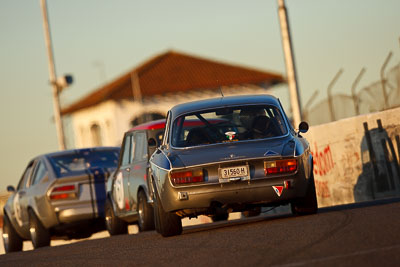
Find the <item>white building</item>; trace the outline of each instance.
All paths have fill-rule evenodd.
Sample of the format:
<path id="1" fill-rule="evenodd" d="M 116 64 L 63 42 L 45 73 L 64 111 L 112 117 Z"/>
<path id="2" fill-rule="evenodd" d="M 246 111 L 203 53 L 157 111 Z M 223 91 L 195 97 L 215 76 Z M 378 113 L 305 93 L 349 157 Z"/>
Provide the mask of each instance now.
<path id="1" fill-rule="evenodd" d="M 225 95 L 260 94 L 271 93 L 272 86 L 285 82 L 283 77 L 279 74 L 226 64 L 173 51 L 168 51 L 149 60 L 84 97 L 62 110 L 62 116 L 71 116 L 75 143 L 75 147 L 106 146 L 120 145 L 124 132 L 128 130 L 133 126 L 146 121 L 163 118 L 171 107 L 180 103 L 202 99 L 221 96 L 221 92 Z"/>

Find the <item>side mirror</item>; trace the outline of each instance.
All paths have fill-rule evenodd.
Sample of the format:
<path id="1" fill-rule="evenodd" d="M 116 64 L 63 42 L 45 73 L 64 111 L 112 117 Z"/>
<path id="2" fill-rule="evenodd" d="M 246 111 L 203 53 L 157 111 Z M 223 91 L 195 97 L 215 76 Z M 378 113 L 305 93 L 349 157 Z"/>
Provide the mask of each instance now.
<path id="1" fill-rule="evenodd" d="M 162 145 L 161 144 L 160 149 L 163 150 L 167 149 L 167 145 Z"/>
<path id="2" fill-rule="evenodd" d="M 308 131 L 309 127 L 308 123 L 304 121 L 302 121 L 299 125 L 299 132 L 304 133 L 306 133 Z"/>
<path id="3" fill-rule="evenodd" d="M 155 148 L 157 147 L 157 143 L 155 139 L 153 138 L 149 138 L 148 141 L 148 147 L 151 148 Z"/>
<path id="4" fill-rule="evenodd" d="M 7 190 L 8 192 L 12 192 L 12 193 L 16 191 L 14 187 L 15 186 L 10 185 L 8 187 L 7 185 Z"/>

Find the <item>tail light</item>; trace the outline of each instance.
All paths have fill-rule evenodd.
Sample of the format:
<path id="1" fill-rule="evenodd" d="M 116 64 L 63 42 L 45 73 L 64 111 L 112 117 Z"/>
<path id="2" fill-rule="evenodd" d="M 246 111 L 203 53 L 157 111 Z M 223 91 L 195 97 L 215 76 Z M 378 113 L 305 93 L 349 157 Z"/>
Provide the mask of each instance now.
<path id="1" fill-rule="evenodd" d="M 63 185 L 65 186 L 61 186 L 55 187 L 53 188 L 50 194 L 50 199 L 53 200 L 72 199 L 76 198 L 77 197 L 76 190 L 76 186 L 74 185 Z"/>
<path id="2" fill-rule="evenodd" d="M 264 167 L 265 175 L 277 174 L 290 173 L 294 173 L 297 169 L 297 160 L 295 159 L 288 159 L 290 160 L 286 160 L 268 161 L 264 162 Z"/>
<path id="3" fill-rule="evenodd" d="M 199 170 L 187 171 L 183 171 L 171 172 L 170 174 L 170 178 L 173 185 L 184 184 L 194 183 L 203 182 L 204 180 L 203 172 L 200 168 Z"/>

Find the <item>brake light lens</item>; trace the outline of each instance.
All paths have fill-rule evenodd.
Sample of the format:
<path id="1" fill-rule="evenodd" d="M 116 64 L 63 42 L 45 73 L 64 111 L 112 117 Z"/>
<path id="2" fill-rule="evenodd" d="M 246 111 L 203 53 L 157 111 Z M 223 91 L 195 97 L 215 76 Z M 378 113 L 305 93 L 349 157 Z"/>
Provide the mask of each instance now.
<path id="1" fill-rule="evenodd" d="M 76 186 L 74 185 L 63 185 L 65 186 L 61 186 L 53 188 L 50 194 L 50 199 L 53 200 L 72 199 L 76 198 L 77 197 L 76 190 Z"/>
<path id="2" fill-rule="evenodd" d="M 297 160 L 295 159 L 288 159 L 290 160 L 286 160 L 268 161 L 264 162 L 264 167 L 265 175 L 277 174 L 288 173 L 292 173 L 296 171 L 297 169 Z"/>
<path id="3" fill-rule="evenodd" d="M 196 183 L 204 181 L 204 177 L 203 172 L 200 168 L 199 170 L 187 171 L 170 172 L 170 178 L 173 185 L 184 184 Z"/>

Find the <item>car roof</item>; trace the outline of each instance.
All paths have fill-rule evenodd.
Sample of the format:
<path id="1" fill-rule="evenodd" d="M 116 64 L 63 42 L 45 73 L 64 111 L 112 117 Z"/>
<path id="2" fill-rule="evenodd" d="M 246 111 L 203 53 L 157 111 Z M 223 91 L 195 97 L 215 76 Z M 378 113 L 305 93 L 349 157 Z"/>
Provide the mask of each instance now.
<path id="1" fill-rule="evenodd" d="M 164 119 L 159 119 L 161 120 L 157 120 L 144 123 L 136 126 L 132 128 L 127 132 L 130 132 L 140 130 L 151 130 L 164 129 L 165 127 L 166 120 Z"/>
<path id="2" fill-rule="evenodd" d="M 97 151 L 116 150 L 120 150 L 120 147 L 92 147 L 88 148 L 84 148 L 76 149 L 65 150 L 49 153 L 38 156 L 39 157 L 43 156 L 48 157 L 59 156 L 71 154 L 78 154 L 82 153 L 86 151 Z"/>
<path id="3" fill-rule="evenodd" d="M 249 104 L 254 105 L 260 104 L 265 105 L 274 105 L 279 107 L 279 99 L 271 95 L 243 95 L 241 96 L 232 96 L 215 98 L 202 100 L 180 104 L 175 106 L 171 109 L 172 117 L 175 118 L 180 115 L 185 113 L 194 111 L 199 110 L 203 110 L 211 108 L 224 107 L 228 106 L 243 105 Z"/>

